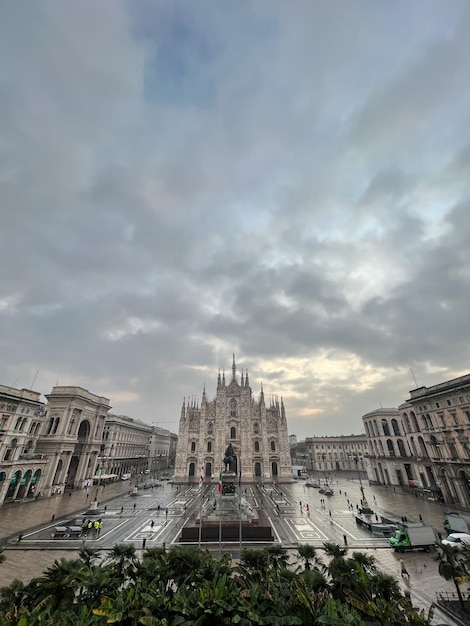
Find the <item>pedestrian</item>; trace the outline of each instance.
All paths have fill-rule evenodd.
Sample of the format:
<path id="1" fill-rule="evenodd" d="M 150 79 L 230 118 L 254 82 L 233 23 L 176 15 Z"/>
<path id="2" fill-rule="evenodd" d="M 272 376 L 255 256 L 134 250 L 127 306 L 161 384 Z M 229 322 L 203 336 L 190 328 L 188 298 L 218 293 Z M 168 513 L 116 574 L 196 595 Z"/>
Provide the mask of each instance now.
<path id="1" fill-rule="evenodd" d="M 136 508 L 136 503 L 134 503 L 133 506 L 134 512 Z"/>
<path id="2" fill-rule="evenodd" d="M 125 507 L 121 506 L 120 514 L 122 515 L 124 508 Z"/>
<path id="3" fill-rule="evenodd" d="M 54 522 L 55 518 L 55 514 L 53 514 L 51 520 L 51 522 Z"/>
<path id="4" fill-rule="evenodd" d="M 102 519 L 99 519 L 98 522 L 98 536 L 100 535 L 103 524 Z"/>
<path id="5" fill-rule="evenodd" d="M 22 540 L 23 536 L 23 534 L 19 534 L 17 541 L 19 544 Z"/>
<path id="6" fill-rule="evenodd" d="M 165 509 L 165 511 L 166 521 L 168 518 L 168 509 Z"/>
<path id="7" fill-rule="evenodd" d="M 406 566 L 403 560 L 404 559 L 400 559 L 401 577 L 407 576 L 409 580 L 410 576 L 406 568 Z"/>
<path id="8" fill-rule="evenodd" d="M 300 510 L 302 510 L 302 502 L 301 501 L 299 502 Z"/>
<path id="9" fill-rule="evenodd" d="M 144 550 L 146 546 L 146 538 L 143 538 L 142 543 L 142 550 Z"/>
<path id="10" fill-rule="evenodd" d="M 342 495 L 342 491 L 340 489 L 339 491 L 340 495 Z"/>
<path id="11" fill-rule="evenodd" d="M 419 521 L 424 524 L 424 523 L 423 519 L 422 514 L 419 514 Z"/>
<path id="12" fill-rule="evenodd" d="M 374 494 L 373 496 L 373 500 L 376 505 L 376 498 Z"/>
<path id="13" fill-rule="evenodd" d="M 154 520 L 152 520 L 150 525 L 152 530 L 154 527 Z"/>
<path id="14" fill-rule="evenodd" d="M 329 515 L 330 519 L 332 516 L 332 512 L 333 511 L 329 510 Z"/>

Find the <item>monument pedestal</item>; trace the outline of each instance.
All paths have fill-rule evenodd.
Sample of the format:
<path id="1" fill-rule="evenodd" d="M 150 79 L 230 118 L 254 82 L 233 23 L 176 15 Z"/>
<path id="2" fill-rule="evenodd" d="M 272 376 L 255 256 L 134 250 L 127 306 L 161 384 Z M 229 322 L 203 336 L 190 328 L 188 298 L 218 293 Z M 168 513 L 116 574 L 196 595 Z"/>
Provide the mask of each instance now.
<path id="1" fill-rule="evenodd" d="M 271 527 L 267 519 L 260 520 L 258 512 L 254 511 L 236 484 L 236 473 L 228 471 L 222 473 L 220 493 L 209 496 L 203 504 L 199 513 L 194 520 L 189 520 L 188 524 L 183 528 L 179 542 L 195 542 L 200 538 L 202 542 L 231 541 L 273 542 L 274 538 Z M 240 540 L 240 530 L 242 535 Z"/>

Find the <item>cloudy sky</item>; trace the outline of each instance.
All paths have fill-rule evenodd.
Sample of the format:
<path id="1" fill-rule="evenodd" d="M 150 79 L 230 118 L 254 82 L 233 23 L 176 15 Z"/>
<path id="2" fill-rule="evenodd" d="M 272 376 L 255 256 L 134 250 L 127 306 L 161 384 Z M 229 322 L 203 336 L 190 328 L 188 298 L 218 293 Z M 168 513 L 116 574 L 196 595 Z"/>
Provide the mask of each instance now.
<path id="1" fill-rule="evenodd" d="M 176 431 L 183 397 L 201 398 L 203 384 L 213 398 L 219 368 L 230 372 L 234 352 L 239 372 L 247 367 L 256 398 L 262 381 L 266 397 L 283 396 L 291 435 L 304 436 L 361 432 L 364 412 L 403 403 L 416 382 L 427 387 L 469 371 L 470 284 L 470 3 L 466 0 L 318 0 L 222 2 L 210 1 L 35 0 L 0 3 L 0 383 L 48 393 L 53 385 L 78 385 L 110 398 L 113 410 Z"/>

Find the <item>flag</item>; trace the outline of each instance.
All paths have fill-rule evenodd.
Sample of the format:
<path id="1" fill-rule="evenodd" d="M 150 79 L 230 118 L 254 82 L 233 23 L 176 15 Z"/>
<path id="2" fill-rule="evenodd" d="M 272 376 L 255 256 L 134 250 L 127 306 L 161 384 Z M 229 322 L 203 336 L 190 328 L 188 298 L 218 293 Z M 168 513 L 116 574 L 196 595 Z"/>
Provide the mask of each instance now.
<path id="1" fill-rule="evenodd" d="M 221 493 L 222 491 L 222 472 L 220 472 L 219 477 L 218 489 L 218 493 Z"/>
<path id="2" fill-rule="evenodd" d="M 201 467 L 199 479 L 199 488 L 202 487 L 203 482 L 205 475 L 205 473 L 204 462 Z"/>

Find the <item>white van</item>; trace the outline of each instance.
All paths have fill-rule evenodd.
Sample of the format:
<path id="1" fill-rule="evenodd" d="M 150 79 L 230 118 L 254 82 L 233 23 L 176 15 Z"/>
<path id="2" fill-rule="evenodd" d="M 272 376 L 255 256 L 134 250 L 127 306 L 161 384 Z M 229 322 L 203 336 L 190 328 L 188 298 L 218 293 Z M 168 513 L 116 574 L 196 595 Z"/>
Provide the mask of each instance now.
<path id="1" fill-rule="evenodd" d="M 129 480 L 131 478 L 131 474 L 130 473 L 126 473 L 121 476 L 121 480 Z"/>

